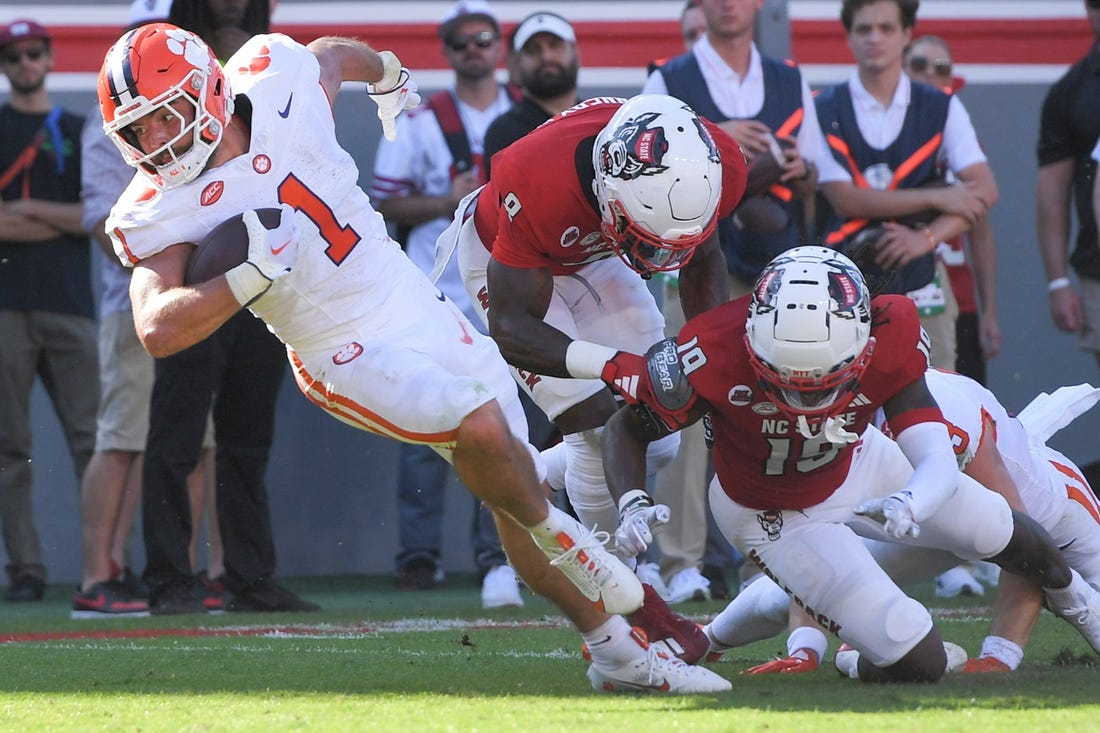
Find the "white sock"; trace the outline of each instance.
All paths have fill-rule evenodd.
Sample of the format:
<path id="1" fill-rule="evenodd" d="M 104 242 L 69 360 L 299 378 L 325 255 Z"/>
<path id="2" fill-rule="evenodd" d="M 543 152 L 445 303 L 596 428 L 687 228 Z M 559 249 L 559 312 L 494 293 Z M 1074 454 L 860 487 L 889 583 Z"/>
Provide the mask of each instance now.
<path id="1" fill-rule="evenodd" d="M 814 661 L 819 664 L 823 658 L 828 645 L 827 637 L 821 629 L 815 627 L 805 626 L 794 629 L 788 637 L 787 644 L 788 656 L 794 657 L 799 650 L 805 650 L 815 655 Z"/>
<path id="2" fill-rule="evenodd" d="M 622 616 L 613 615 L 595 629 L 581 634 L 587 645 L 593 661 L 610 666 L 615 666 L 637 658 L 646 652 L 631 633 L 632 628 Z"/>
<path id="3" fill-rule="evenodd" d="M 789 611 L 789 598 L 779 586 L 766 577 L 757 580 L 739 593 L 730 603 L 708 626 L 714 639 L 728 648 L 747 644 L 779 635 L 787 626 Z"/>
<path id="4" fill-rule="evenodd" d="M 984 639 L 979 657 L 993 657 L 1007 666 L 1012 670 L 1016 670 L 1021 662 L 1024 654 L 1022 648 L 1010 640 L 1001 637 L 989 635 Z"/>
<path id="5" fill-rule="evenodd" d="M 1043 590 L 1051 608 L 1060 617 L 1065 609 L 1080 606 L 1080 596 L 1084 596 L 1087 584 L 1077 571 L 1071 569 L 1071 582 L 1065 588 L 1058 588 L 1044 587 Z"/>

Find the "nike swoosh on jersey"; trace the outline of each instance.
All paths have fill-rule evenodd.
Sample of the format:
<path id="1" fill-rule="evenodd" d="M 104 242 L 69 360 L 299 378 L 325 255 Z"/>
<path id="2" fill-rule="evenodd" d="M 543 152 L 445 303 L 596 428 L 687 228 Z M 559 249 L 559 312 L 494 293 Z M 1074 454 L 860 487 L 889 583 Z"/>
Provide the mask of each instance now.
<path id="1" fill-rule="evenodd" d="M 287 103 L 284 109 L 278 112 L 279 116 L 285 119 L 289 116 L 293 98 L 293 92 L 288 99 Z"/>
<path id="2" fill-rule="evenodd" d="M 290 243 L 289 239 L 278 247 L 271 246 L 271 254 L 278 256 Z"/>

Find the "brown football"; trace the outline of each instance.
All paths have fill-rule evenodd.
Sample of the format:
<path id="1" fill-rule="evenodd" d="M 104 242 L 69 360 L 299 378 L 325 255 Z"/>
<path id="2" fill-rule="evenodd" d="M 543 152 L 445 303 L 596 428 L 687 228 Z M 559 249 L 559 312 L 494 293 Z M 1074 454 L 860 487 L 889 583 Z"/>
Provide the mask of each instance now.
<path id="1" fill-rule="evenodd" d="M 764 193 L 769 187 L 777 182 L 783 173 L 783 167 L 786 161 L 783 151 L 794 146 L 794 142 L 786 138 L 773 138 L 773 144 L 770 149 L 757 154 L 748 162 L 746 190 L 744 196 L 749 197 Z"/>
<path id="2" fill-rule="evenodd" d="M 243 214 L 238 214 L 226 220 L 217 226 L 199 242 L 190 256 L 185 270 L 184 279 L 185 284 L 194 284 L 209 281 L 248 259 L 248 237 L 246 227 L 242 219 Z M 282 210 L 278 208 L 262 208 L 256 210 L 259 220 L 265 227 L 272 229 L 278 226 Z"/>

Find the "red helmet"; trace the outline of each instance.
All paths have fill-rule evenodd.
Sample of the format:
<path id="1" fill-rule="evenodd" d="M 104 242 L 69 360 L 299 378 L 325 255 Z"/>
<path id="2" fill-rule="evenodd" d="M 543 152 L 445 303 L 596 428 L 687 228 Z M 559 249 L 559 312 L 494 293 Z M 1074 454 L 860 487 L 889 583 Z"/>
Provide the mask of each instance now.
<path id="1" fill-rule="evenodd" d="M 214 54 L 197 35 L 167 23 L 156 23 L 142 26 L 123 35 L 107 53 L 98 78 L 98 96 L 106 132 L 130 164 L 145 173 L 158 188 L 166 189 L 188 182 L 200 174 L 219 142 L 232 116 L 233 101 L 228 82 Z M 180 132 L 157 150 L 143 151 L 127 127 L 139 119 L 162 108 L 180 119 Z M 189 121 L 171 103 L 181 99 L 194 107 L 194 118 Z M 184 153 L 176 153 L 171 146 L 191 136 L 192 144 Z M 154 159 L 169 152 L 168 162 L 154 163 Z"/>

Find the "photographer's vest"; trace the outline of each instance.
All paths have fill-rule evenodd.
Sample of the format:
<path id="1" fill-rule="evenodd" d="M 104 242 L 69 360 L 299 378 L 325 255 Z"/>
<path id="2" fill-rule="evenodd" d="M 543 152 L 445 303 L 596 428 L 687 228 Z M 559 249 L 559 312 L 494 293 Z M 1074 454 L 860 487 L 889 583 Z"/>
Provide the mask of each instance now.
<path id="1" fill-rule="evenodd" d="M 823 90 L 815 100 L 819 122 L 833 158 L 850 174 L 854 185 L 866 189 L 889 190 L 914 188 L 944 177 L 937 157 L 942 144 L 950 97 L 929 85 L 911 83 L 910 103 L 899 135 L 886 150 L 876 150 L 867 143 L 860 132 L 848 84 L 844 83 Z M 896 272 L 885 292 L 903 294 L 918 290 L 933 280 L 936 257 L 931 253 L 911 262 Z M 848 244 L 856 233 L 874 222 L 867 219 L 842 219 L 831 211 L 824 229 L 826 244 L 845 252 Z M 882 279 L 883 273 L 865 272 L 869 279 Z"/>

